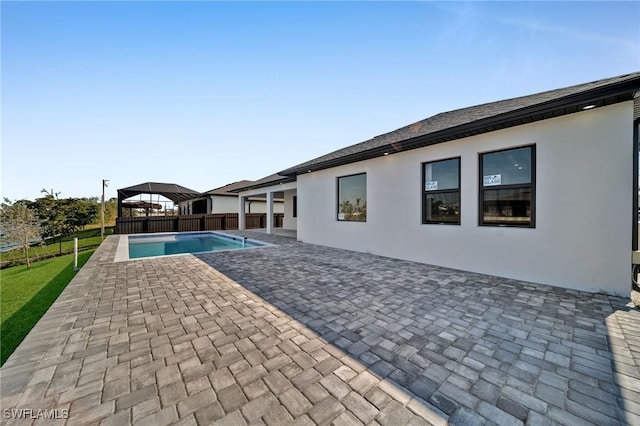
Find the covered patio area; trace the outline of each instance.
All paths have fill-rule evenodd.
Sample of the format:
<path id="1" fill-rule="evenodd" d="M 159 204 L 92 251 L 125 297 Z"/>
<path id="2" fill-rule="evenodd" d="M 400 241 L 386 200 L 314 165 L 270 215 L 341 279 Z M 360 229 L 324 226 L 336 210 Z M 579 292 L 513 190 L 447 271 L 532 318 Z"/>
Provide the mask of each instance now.
<path id="1" fill-rule="evenodd" d="M 250 198 L 258 198 L 266 200 L 266 223 L 263 231 L 268 234 L 279 233 L 279 235 L 297 235 L 297 185 L 295 177 L 286 177 L 275 174 L 253 182 L 249 185 L 235 189 L 233 192 L 238 193 L 238 208 L 239 214 L 238 229 L 243 230 L 247 229 L 245 215 L 246 200 Z M 284 200 L 284 215 L 281 229 L 277 229 L 274 222 L 274 199 L 279 198 Z"/>

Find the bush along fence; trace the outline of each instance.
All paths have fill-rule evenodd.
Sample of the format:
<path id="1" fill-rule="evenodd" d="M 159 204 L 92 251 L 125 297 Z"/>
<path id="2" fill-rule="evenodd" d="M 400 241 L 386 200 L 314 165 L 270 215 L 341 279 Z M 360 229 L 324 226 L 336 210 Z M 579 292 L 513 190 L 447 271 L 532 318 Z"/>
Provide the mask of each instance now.
<path id="1" fill-rule="evenodd" d="M 169 232 L 206 231 L 223 230 L 238 230 L 238 213 L 227 213 L 225 214 L 213 214 L 166 216 L 130 217 L 116 218 L 115 234 L 127 234 Z M 266 228 L 266 213 L 247 213 L 245 216 L 245 229 Z M 274 213 L 273 227 L 282 227 L 284 215 L 283 213 Z"/>

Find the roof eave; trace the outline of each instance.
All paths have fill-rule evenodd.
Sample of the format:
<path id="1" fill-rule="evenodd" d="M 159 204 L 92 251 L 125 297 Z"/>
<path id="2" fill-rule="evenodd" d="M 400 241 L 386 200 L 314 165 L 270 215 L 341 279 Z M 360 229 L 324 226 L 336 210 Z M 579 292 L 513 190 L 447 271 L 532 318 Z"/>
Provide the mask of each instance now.
<path id="1" fill-rule="evenodd" d="M 603 87 L 572 95 L 482 119 L 412 138 L 401 140 L 368 150 L 307 166 L 290 168 L 277 173 L 284 176 L 293 176 L 375 158 L 388 154 L 406 151 L 453 140 L 543 120 L 582 111 L 583 107 L 593 104 L 598 107 L 631 100 L 639 89 L 640 77 L 626 82 L 616 84 L 615 87 Z"/>
<path id="2" fill-rule="evenodd" d="M 228 192 L 238 193 L 255 189 L 265 188 L 268 187 L 296 181 L 296 177 L 292 175 L 293 176 L 283 176 L 283 179 L 278 180 L 274 181 L 266 182 L 235 189 Z"/>

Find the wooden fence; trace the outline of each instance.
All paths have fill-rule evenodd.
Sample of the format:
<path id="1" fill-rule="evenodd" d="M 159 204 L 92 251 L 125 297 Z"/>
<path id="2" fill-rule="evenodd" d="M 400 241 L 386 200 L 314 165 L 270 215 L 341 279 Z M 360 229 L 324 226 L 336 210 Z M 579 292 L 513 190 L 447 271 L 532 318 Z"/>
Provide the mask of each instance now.
<path id="1" fill-rule="evenodd" d="M 227 213 L 225 214 L 213 214 L 166 216 L 134 217 L 130 217 L 116 218 L 115 234 L 127 234 L 169 232 L 201 231 L 218 230 L 238 230 L 238 213 Z M 266 213 L 247 213 L 245 216 L 245 229 L 266 228 Z M 275 213 L 273 223 L 274 227 L 283 227 L 283 213 Z"/>

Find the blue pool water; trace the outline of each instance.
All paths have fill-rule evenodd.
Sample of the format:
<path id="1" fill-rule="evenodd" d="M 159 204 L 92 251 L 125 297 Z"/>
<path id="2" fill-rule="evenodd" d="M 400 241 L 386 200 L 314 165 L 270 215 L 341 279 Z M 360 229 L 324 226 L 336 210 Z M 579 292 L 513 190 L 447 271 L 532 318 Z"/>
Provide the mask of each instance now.
<path id="1" fill-rule="evenodd" d="M 197 233 L 185 233 L 154 235 L 140 235 L 128 237 L 130 259 L 151 257 L 180 254 L 209 252 L 225 250 L 231 250 L 264 246 L 266 244 L 253 240 L 245 240 L 243 243 L 243 238 L 211 232 L 201 232 Z"/>

